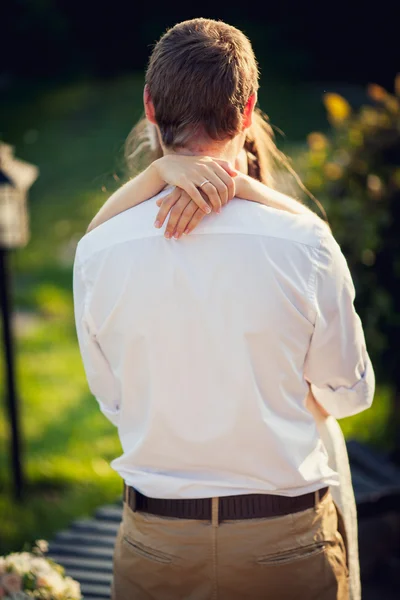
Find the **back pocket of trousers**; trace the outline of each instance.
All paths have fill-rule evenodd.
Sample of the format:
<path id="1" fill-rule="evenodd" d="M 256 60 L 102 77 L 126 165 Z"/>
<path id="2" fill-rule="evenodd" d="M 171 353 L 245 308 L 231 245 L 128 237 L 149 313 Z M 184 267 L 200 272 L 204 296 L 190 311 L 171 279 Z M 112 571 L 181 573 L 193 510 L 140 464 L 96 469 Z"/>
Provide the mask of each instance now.
<path id="1" fill-rule="evenodd" d="M 256 559 L 259 565 L 270 566 L 277 566 L 310 558 L 323 553 L 325 549 L 325 543 L 321 542 L 318 542 L 313 544 L 295 548 L 278 553 L 262 556 Z"/>
<path id="2" fill-rule="evenodd" d="M 168 564 L 172 563 L 175 558 L 173 556 L 152 548 L 144 545 L 139 542 L 133 540 L 126 536 L 123 536 L 123 540 L 132 551 L 142 558 L 146 558 L 153 561 L 161 563 Z"/>

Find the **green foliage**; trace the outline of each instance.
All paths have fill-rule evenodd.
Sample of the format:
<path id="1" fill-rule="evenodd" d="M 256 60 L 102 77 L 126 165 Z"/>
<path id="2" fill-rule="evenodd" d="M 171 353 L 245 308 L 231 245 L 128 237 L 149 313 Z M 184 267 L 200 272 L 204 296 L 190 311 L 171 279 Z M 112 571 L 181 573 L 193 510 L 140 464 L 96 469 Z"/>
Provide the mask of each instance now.
<path id="1" fill-rule="evenodd" d="M 363 321 L 368 347 L 380 380 L 398 384 L 399 379 L 398 358 L 398 340 L 400 332 L 400 228 L 400 76 L 397 76 L 395 85 L 397 96 L 389 93 L 378 85 L 369 85 L 368 92 L 371 102 L 354 112 L 346 100 L 337 94 L 326 94 L 324 99 L 332 129 L 329 138 L 319 132 L 308 135 L 308 150 L 300 156 L 298 166 L 307 187 L 321 199 L 327 211 L 333 233 L 339 242 L 346 257 L 353 275 L 357 292 L 357 308 Z"/>
<path id="2" fill-rule="evenodd" d="M 31 591 L 35 590 L 37 586 L 36 583 L 37 578 L 36 577 L 33 573 L 29 572 L 28 572 L 23 575 L 22 582 L 22 589 L 25 591 Z"/>

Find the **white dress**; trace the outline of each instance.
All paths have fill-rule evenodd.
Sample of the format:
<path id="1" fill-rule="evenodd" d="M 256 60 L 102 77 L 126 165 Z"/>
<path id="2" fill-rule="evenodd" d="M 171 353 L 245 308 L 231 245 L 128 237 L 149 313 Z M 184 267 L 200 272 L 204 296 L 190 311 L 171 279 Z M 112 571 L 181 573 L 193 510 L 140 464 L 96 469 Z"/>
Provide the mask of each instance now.
<path id="1" fill-rule="evenodd" d="M 332 486 L 330 490 L 334 501 L 342 515 L 347 539 L 350 600 L 361 600 L 361 590 L 358 543 L 357 513 L 346 443 L 340 426 L 337 420 L 331 416 L 325 416 L 314 402 L 309 402 L 308 406 L 315 418 L 320 435 L 328 453 L 329 459 L 329 466 L 338 473 L 340 482 L 339 486 Z"/>

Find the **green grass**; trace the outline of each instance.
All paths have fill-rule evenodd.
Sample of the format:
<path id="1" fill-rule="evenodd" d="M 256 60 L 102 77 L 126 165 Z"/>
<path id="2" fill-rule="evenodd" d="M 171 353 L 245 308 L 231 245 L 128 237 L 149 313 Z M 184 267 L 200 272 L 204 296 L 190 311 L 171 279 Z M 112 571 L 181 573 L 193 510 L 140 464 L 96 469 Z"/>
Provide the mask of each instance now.
<path id="1" fill-rule="evenodd" d="M 13 502 L 10 496 L 10 482 L 9 475 L 0 492 L 0 552 L 12 549 L 21 549 L 23 542 L 50 536 L 55 530 L 68 524 L 72 517 L 91 513 L 98 504 L 115 500 L 121 491 L 120 480 L 108 465 L 109 461 L 120 453 L 120 445 L 114 429 L 98 410 L 96 403 L 88 392 L 76 344 L 75 334 L 72 324 L 72 316 L 65 311 L 62 317 L 41 317 L 29 332 L 19 337 L 17 345 L 19 393 L 21 400 L 24 466 L 28 484 L 25 491 L 26 507 Z M 0 470 L 2 477 L 10 471 L 4 450 L 0 456 Z M 6 449 L 5 421 L 1 418 L 0 437 L 2 450 Z"/>
<path id="2" fill-rule="evenodd" d="M 88 223 L 109 192 L 117 186 L 112 176 L 121 163 L 121 150 L 125 137 L 141 113 L 142 77 L 113 79 L 22 89 L 1 96 L 0 106 L 4 120 L 1 139 L 15 146 L 17 156 L 40 166 L 40 176 L 30 193 L 30 205 L 32 238 L 28 246 L 12 255 L 15 275 L 14 297 L 19 313 L 25 314 L 25 325 L 18 328 L 16 355 L 24 450 L 24 469 L 27 481 L 24 504 L 18 504 L 12 499 L 8 449 L 8 421 L 4 401 L 0 405 L 0 553 L 22 549 L 24 543 L 40 538 L 50 538 L 55 531 L 66 526 L 74 518 L 91 514 L 98 505 L 115 500 L 121 494 L 121 481 L 109 466 L 109 461 L 120 454 L 120 446 L 116 431 L 100 412 L 95 401 L 88 392 L 77 345 L 73 320 L 71 287 L 73 258 L 76 242 L 85 230 Z M 273 122 L 288 133 L 289 143 L 300 141 L 309 130 L 323 127 L 323 115 L 318 98 L 311 90 L 293 89 L 284 82 L 265 81 L 262 106 L 271 114 Z M 384 446 L 389 407 L 389 393 L 380 389 L 372 410 L 342 422 L 346 434 Z M 0 398 L 4 398 L 3 377 L 0 381 Z"/>
<path id="3" fill-rule="evenodd" d="M 91 514 L 98 505 L 115 500 L 121 493 L 121 482 L 108 463 L 121 453 L 116 429 L 103 417 L 88 390 L 77 345 L 72 308 L 72 264 L 76 242 L 83 233 L 89 221 L 108 193 L 101 190 L 104 185 L 109 192 L 117 186 L 112 175 L 120 160 L 122 144 L 130 128 L 141 114 L 141 82 L 139 78 L 73 84 L 32 90 L 20 90 L 16 97 L 2 98 L 2 113 L 5 117 L 2 139 L 15 146 L 17 156 L 40 166 L 40 176 L 30 193 L 31 241 L 27 247 L 13 254 L 15 304 L 28 318 L 26 326 L 19 329 L 16 351 L 18 380 L 24 448 L 24 470 L 26 474 L 26 504 L 18 505 L 12 498 L 9 468 L 7 416 L 4 403 L 0 405 L 0 552 L 22 549 L 24 542 L 49 537 L 76 517 Z M 5 395 L 0 378 L 1 398 Z"/>

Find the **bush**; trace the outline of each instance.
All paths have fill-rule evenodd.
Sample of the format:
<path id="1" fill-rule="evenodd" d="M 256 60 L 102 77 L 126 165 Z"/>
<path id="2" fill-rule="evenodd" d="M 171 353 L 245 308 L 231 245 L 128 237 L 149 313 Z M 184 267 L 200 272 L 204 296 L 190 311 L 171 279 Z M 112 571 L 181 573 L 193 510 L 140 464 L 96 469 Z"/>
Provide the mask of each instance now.
<path id="1" fill-rule="evenodd" d="M 308 137 L 308 148 L 299 158 L 298 168 L 308 189 L 320 198 L 326 210 L 333 233 L 340 244 L 349 264 L 357 291 L 356 306 L 364 325 L 368 348 L 379 380 L 393 385 L 396 393 L 400 398 L 399 340 L 400 332 L 400 73 L 395 79 L 395 95 L 375 84 L 370 84 L 367 91 L 371 102 L 354 111 L 346 100 L 337 94 L 325 94 L 324 100 L 332 130 L 328 137 L 318 132 L 311 133 Z"/>

